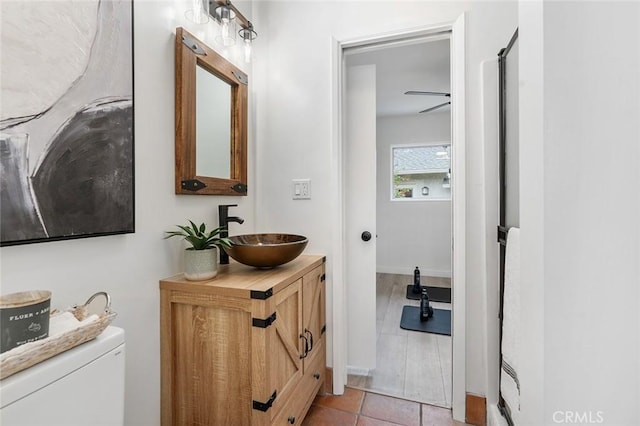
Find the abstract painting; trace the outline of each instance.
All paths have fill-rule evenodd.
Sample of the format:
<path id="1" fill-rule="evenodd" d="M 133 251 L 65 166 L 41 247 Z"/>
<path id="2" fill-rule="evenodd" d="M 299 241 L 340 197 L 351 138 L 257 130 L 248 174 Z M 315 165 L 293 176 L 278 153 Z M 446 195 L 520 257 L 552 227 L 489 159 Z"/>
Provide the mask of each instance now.
<path id="1" fill-rule="evenodd" d="M 0 76 L 2 104 L 0 110 L 0 241 L 1 246 L 66 239 L 128 233 L 134 232 L 134 169 L 132 0 L 84 0 L 40 1 L 4 0 L 0 3 L 1 11 Z"/>

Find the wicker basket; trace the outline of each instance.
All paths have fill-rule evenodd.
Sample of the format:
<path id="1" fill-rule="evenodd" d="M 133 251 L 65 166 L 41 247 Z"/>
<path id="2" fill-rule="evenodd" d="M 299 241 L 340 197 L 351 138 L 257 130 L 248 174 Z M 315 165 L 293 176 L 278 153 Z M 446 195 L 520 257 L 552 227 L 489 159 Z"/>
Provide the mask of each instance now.
<path id="1" fill-rule="evenodd" d="M 72 307 L 66 311 L 52 311 L 51 317 L 67 312 L 71 312 L 77 320 L 82 321 L 87 317 L 87 306 L 98 296 L 104 296 L 106 300 L 105 310 L 98 316 L 98 319 L 80 327 L 40 340 L 19 346 L 0 355 L 0 380 L 5 378 L 65 351 L 95 338 L 113 321 L 117 314 L 111 311 L 109 295 L 103 291 L 91 296 L 84 305 Z"/>

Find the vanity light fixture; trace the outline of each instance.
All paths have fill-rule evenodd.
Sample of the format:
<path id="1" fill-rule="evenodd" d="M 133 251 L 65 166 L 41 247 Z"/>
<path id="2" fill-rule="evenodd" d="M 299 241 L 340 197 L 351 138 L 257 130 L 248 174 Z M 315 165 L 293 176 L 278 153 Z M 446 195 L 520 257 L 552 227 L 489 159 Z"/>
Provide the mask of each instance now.
<path id="1" fill-rule="evenodd" d="M 252 42 L 257 36 L 257 34 L 253 28 L 253 24 L 248 20 L 248 27 L 242 27 L 240 31 L 238 32 L 240 36 L 244 42 L 244 56 L 247 63 L 251 61 Z"/>
<path id="2" fill-rule="evenodd" d="M 197 24 L 206 24 L 209 20 L 209 15 L 208 11 L 209 7 L 208 0 L 191 0 L 191 8 L 185 12 L 185 17 L 189 20 Z"/>
<path id="3" fill-rule="evenodd" d="M 230 0 L 190 0 L 192 8 L 185 13 L 186 18 L 195 23 L 200 24 L 208 23 L 210 17 L 220 25 L 220 33 L 216 37 L 216 42 L 226 47 L 233 46 L 236 42 L 237 35 L 240 35 L 244 43 L 244 54 L 246 62 L 250 62 L 251 58 L 252 42 L 257 37 L 257 33 L 254 29 L 253 24 L 245 18 L 239 10 L 232 4 Z M 236 25 L 240 25 L 240 30 L 236 32 Z"/>

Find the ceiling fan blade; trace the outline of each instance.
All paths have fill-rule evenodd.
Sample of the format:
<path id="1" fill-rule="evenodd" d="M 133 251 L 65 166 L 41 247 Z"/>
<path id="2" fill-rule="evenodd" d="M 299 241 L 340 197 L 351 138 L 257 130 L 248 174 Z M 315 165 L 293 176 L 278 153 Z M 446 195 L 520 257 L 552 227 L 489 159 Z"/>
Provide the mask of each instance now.
<path id="1" fill-rule="evenodd" d="M 437 105 L 421 111 L 418 112 L 420 113 L 424 113 L 432 111 L 440 108 L 450 104 L 452 102 L 448 101 L 450 102 L 446 102 L 439 105 Z"/>
<path id="2" fill-rule="evenodd" d="M 450 97 L 450 93 L 444 92 L 423 91 L 408 91 L 403 94 L 408 95 L 424 95 L 439 96 L 443 96 Z"/>

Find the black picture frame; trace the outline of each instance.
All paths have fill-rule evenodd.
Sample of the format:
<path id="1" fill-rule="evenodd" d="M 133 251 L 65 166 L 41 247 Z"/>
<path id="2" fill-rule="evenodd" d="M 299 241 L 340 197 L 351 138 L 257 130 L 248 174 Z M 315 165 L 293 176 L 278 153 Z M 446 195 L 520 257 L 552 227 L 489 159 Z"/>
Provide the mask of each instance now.
<path id="1" fill-rule="evenodd" d="M 60 22 L 74 19 L 85 25 L 94 25 L 86 41 L 88 49 L 59 49 L 70 56 L 61 55 L 64 61 L 78 62 L 84 65 L 67 85 L 59 84 L 64 89 L 58 97 L 38 111 L 23 115 L 19 109 L 4 111 L 0 123 L 0 246 L 4 246 L 131 233 L 135 233 L 135 199 L 133 7 L 133 0 L 96 0 L 82 3 L 83 10 L 61 7 L 61 2 L 55 2 L 55 13 L 46 13 L 39 2 L 11 10 L 3 10 L 2 25 L 15 26 L 16 32 L 3 41 L 3 48 L 18 57 L 23 54 L 26 60 L 3 60 L 2 72 L 22 73 L 33 67 L 51 66 L 46 56 L 29 51 L 23 52 L 17 48 L 11 50 L 11 43 L 28 45 L 20 36 L 20 28 L 28 26 L 29 19 L 38 19 L 38 25 L 30 26 L 49 33 L 61 30 Z M 48 68 L 47 81 L 53 85 L 56 79 L 69 78 L 64 71 Z M 17 78 L 13 93 L 22 93 L 32 88 L 21 87 L 22 81 Z M 6 26 L 2 33 L 12 34 Z M 56 40 L 65 40 L 62 33 Z"/>

